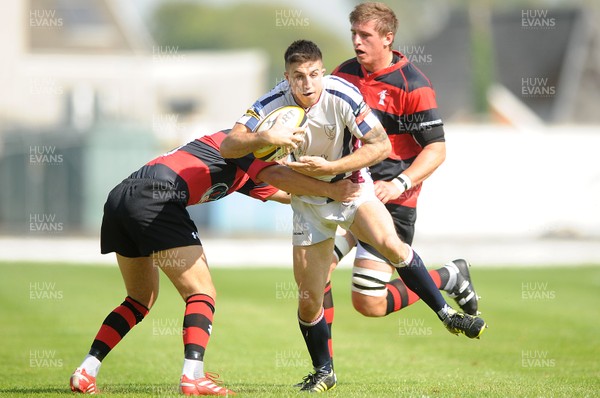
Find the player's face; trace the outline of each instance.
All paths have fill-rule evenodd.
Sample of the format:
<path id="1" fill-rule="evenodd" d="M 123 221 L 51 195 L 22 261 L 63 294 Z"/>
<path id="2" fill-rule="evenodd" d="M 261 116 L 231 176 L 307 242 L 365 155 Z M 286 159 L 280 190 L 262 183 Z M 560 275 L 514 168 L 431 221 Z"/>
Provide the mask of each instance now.
<path id="1" fill-rule="evenodd" d="M 359 63 L 364 66 L 367 71 L 372 72 L 388 66 L 390 62 L 391 43 L 393 42 L 393 33 L 389 32 L 383 36 L 375 29 L 376 21 L 372 20 L 361 24 L 357 23 L 352 24 L 351 29 L 353 46 Z"/>
<path id="2" fill-rule="evenodd" d="M 322 64 L 322 60 L 316 61 L 309 61 L 302 63 L 293 63 L 288 66 L 284 75 L 290 86 L 292 94 L 297 104 L 306 109 L 314 105 L 319 100 L 322 90 L 322 80 L 325 70 Z"/>

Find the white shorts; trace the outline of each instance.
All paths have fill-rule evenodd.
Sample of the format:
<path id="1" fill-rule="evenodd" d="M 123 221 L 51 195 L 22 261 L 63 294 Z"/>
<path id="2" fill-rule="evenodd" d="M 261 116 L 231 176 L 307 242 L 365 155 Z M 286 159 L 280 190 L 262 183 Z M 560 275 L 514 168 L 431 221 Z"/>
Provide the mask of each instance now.
<path id="1" fill-rule="evenodd" d="M 330 238 L 334 238 L 336 230 L 338 225 L 347 230 L 349 229 L 353 222 L 356 212 L 361 205 L 370 201 L 379 201 L 374 192 L 374 185 L 370 182 L 362 184 L 361 191 L 361 195 L 355 200 L 351 202 L 338 202 L 334 201 L 324 204 L 312 204 L 303 201 L 296 196 L 292 195 L 291 204 L 293 211 L 293 237 L 292 242 L 294 246 L 307 246 L 318 243 Z"/>
<path id="2" fill-rule="evenodd" d="M 389 264 L 391 265 L 389 261 L 382 256 L 380 255 L 376 255 L 370 252 L 359 242 L 357 242 L 356 249 L 355 259 L 361 259 L 370 260 L 383 263 Z"/>

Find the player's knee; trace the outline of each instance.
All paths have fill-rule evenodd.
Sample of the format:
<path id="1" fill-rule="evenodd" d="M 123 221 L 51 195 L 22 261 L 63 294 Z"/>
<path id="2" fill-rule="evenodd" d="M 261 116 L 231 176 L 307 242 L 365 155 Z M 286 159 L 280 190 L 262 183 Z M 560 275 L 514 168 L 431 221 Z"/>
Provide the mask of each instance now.
<path id="1" fill-rule="evenodd" d="M 405 245 L 398 236 L 392 235 L 384 238 L 382 245 L 381 252 L 386 258 L 394 263 L 398 263 L 404 259 Z"/>
<path id="2" fill-rule="evenodd" d="M 318 316 L 322 309 L 323 305 L 323 299 L 322 294 L 320 295 L 311 292 L 307 290 L 299 289 L 298 293 L 299 299 L 298 309 L 300 317 L 304 320 L 309 321 Z"/>
<path id="3" fill-rule="evenodd" d="M 322 307 L 322 300 L 317 299 L 314 295 L 310 295 L 307 291 L 303 291 L 299 290 L 299 306 L 302 310 L 307 311 L 315 312 Z"/>
<path id="4" fill-rule="evenodd" d="M 152 290 L 141 292 L 128 292 L 128 296 L 147 308 L 149 310 L 152 308 L 158 297 L 159 289 L 152 289 Z"/>
<path id="5" fill-rule="evenodd" d="M 385 297 L 377 297 L 367 296 L 354 292 L 353 291 L 352 298 L 352 302 L 354 309 L 362 315 L 368 317 L 382 317 L 386 315 L 386 302 Z"/>
<path id="6" fill-rule="evenodd" d="M 189 297 L 195 295 L 205 295 L 211 297 L 215 302 L 217 298 L 217 293 L 215 288 L 213 287 L 215 286 L 206 286 L 208 287 L 204 287 L 193 289 L 188 290 L 180 291 L 180 294 L 184 301 Z"/>

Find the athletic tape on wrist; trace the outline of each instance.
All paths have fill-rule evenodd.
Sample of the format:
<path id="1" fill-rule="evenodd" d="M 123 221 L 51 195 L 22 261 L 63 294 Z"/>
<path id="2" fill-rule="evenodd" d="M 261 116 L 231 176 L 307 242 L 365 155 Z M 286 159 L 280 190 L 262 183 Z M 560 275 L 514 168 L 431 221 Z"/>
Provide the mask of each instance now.
<path id="1" fill-rule="evenodd" d="M 402 193 L 408 190 L 412 187 L 412 182 L 409 177 L 404 174 L 400 174 L 400 175 L 392 180 L 392 182 Z"/>

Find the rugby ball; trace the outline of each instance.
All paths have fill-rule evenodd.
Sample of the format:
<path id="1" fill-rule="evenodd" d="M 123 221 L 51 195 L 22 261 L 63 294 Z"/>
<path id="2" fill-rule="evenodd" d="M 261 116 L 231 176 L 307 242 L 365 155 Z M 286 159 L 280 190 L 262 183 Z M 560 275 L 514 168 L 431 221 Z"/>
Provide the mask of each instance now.
<path id="1" fill-rule="evenodd" d="M 288 127 L 302 127 L 306 125 L 307 119 L 306 113 L 301 107 L 295 106 L 283 106 L 272 111 L 260 121 L 255 131 L 260 132 L 268 130 L 272 127 L 279 116 L 281 115 L 281 119 L 283 124 Z M 286 147 L 281 147 L 273 145 L 268 145 L 253 152 L 255 157 L 264 161 L 276 161 L 285 158 L 290 152 L 290 148 Z"/>

